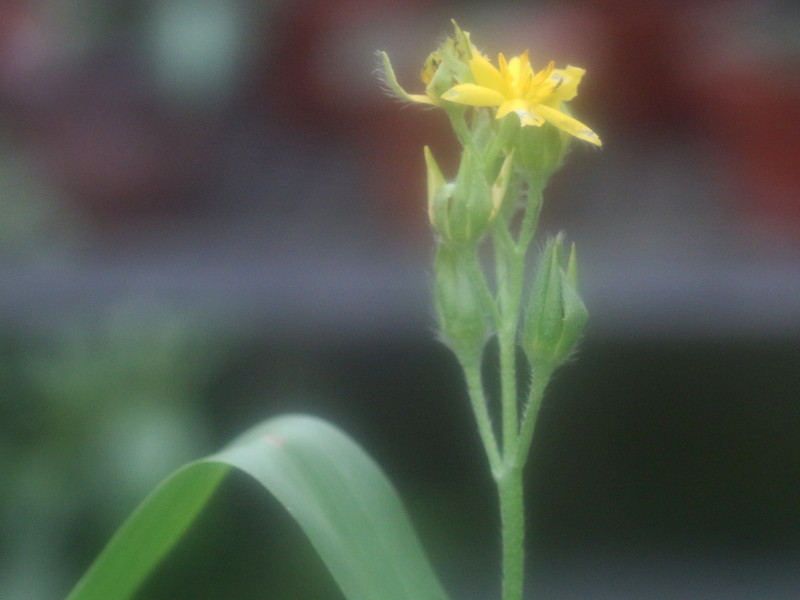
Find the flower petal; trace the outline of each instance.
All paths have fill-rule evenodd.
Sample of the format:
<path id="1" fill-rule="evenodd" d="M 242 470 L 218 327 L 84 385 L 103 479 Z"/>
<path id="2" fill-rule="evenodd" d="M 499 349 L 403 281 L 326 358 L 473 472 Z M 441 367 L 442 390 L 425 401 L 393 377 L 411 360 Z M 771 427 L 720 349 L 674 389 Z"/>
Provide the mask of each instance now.
<path id="1" fill-rule="evenodd" d="M 516 80 L 517 86 L 521 89 L 523 93 L 527 92 L 533 78 L 533 70 L 530 61 L 529 52 L 527 49 L 517 60 L 518 65 L 516 68 Z"/>
<path id="2" fill-rule="evenodd" d="M 483 87 L 495 90 L 503 94 L 507 94 L 507 86 L 500 71 L 492 65 L 490 61 L 482 55 L 476 54 L 470 61 L 470 68 L 475 79 L 476 84 Z"/>
<path id="3" fill-rule="evenodd" d="M 503 103 L 506 99 L 504 95 L 494 89 L 474 84 L 458 84 L 443 94 L 440 98 L 456 103 L 479 107 L 492 106 L 497 106 Z"/>
<path id="4" fill-rule="evenodd" d="M 506 82 L 517 83 L 519 72 L 519 57 L 515 56 L 508 61 L 506 61 L 505 57 L 501 52 L 498 56 L 498 64 L 500 73 Z"/>
<path id="5" fill-rule="evenodd" d="M 554 61 L 550 61 L 550 63 L 543 69 L 537 73 L 535 75 L 532 80 L 532 86 L 539 86 L 546 80 L 551 77 L 554 70 Z"/>
<path id="6" fill-rule="evenodd" d="M 562 130 L 578 138 L 598 146 L 603 145 L 598 135 L 588 127 L 579 121 L 549 106 L 541 104 L 536 107 L 537 112 L 548 122 Z"/>
<path id="7" fill-rule="evenodd" d="M 551 106 L 558 106 L 561 102 L 572 100 L 577 94 L 578 85 L 585 72 L 582 68 L 567 65 L 566 69 L 554 69 L 550 77 L 556 82 L 557 86 L 553 91 L 548 101 Z"/>
<path id="8" fill-rule="evenodd" d="M 503 103 L 498 109 L 496 116 L 498 120 L 513 112 L 517 114 L 520 120 L 521 126 L 539 126 L 543 124 L 545 119 L 535 112 L 530 103 L 523 99 L 513 99 Z"/>

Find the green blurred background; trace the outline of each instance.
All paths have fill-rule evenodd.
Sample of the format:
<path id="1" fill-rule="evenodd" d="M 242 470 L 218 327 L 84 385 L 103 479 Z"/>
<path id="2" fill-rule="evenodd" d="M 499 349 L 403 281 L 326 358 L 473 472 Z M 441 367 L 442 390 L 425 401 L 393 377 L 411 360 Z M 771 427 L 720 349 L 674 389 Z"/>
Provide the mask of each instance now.
<path id="1" fill-rule="evenodd" d="M 0 589 L 5 600 L 62 598 L 121 521 L 160 478 L 187 460 L 212 452 L 255 421 L 285 412 L 313 412 L 343 427 L 367 448 L 395 482 L 447 587 L 457 599 L 496 597 L 499 554 L 495 502 L 457 366 L 434 336 L 429 277 L 432 248 L 424 212 L 424 143 L 451 169 L 457 152 L 443 115 L 399 104 L 380 89 L 374 50 L 388 50 L 404 85 L 413 90 L 420 64 L 456 18 L 486 53 L 530 51 L 536 68 L 551 59 L 588 68 L 575 110 L 605 141 L 601 153 L 578 147 L 548 188 L 542 228 L 577 241 L 590 322 L 578 359 L 558 374 L 542 408 L 529 474 L 530 590 L 543 598 L 796 598 L 800 592 L 800 244 L 800 23 L 791 2 L 758 0 L 503 2 L 412 0 L 114 0 L 8 0 L 0 4 Z M 337 598 L 336 589 L 292 523 L 244 481 L 233 479 L 140 597 L 145 598 Z"/>

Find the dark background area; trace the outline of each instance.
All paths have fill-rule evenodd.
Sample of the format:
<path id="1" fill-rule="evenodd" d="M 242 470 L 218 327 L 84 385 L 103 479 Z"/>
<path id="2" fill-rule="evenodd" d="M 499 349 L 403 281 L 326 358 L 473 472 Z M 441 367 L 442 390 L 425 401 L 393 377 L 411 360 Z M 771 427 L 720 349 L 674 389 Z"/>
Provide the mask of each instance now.
<path id="1" fill-rule="evenodd" d="M 448 589 L 457 598 L 496 597 L 499 558 L 494 495 L 456 363 L 434 337 L 429 278 L 432 247 L 424 210 L 424 143 L 431 146 L 443 167 L 453 169 L 456 147 L 441 113 L 402 105 L 381 90 L 374 50 L 388 50 L 404 87 L 419 91 L 418 68 L 456 19 L 486 54 L 530 52 L 536 69 L 551 59 L 587 68 L 574 111 L 604 139 L 602 152 L 577 146 L 546 191 L 542 231 L 564 231 L 578 246 L 583 290 L 591 319 L 577 359 L 557 374 L 542 409 L 528 476 L 530 591 L 544 598 L 797 598 L 800 588 L 800 336 L 800 26 L 792 2 L 707 0 L 692 3 L 574 0 L 567 2 L 299 1 L 192 0 L 37 2 L 17 0 L 0 3 L 0 526 L 0 595 L 11 600 L 62 598 L 120 522 L 159 479 L 185 461 L 211 452 L 260 419 L 286 412 L 313 412 L 343 427 L 375 457 L 396 484 Z M 291 523 L 243 481 L 232 481 L 141 596 L 151 598 L 338 597 L 321 565 Z"/>

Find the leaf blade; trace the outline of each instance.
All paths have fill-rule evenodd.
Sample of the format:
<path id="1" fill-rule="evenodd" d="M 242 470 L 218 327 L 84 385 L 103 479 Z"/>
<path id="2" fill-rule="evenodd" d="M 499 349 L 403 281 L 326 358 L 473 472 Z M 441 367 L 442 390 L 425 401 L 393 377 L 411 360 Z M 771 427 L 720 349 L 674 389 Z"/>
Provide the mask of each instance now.
<path id="1" fill-rule="evenodd" d="M 114 535 L 102 552 L 68 595 L 66 600 L 74 600 L 130 598 L 159 562 L 174 546 L 206 504 L 231 467 L 225 464 L 197 462 L 187 464 L 162 482 L 137 508 Z"/>
<path id="2" fill-rule="evenodd" d="M 432 569 L 394 488 L 376 464 L 355 442 L 335 427 L 319 419 L 298 415 L 288 415 L 267 421 L 251 429 L 220 452 L 182 468 L 165 481 L 140 506 L 114 537 L 66 600 L 122 600 L 130 597 L 160 560 L 177 541 L 231 468 L 240 470 L 254 478 L 283 505 L 304 531 L 349 600 L 446 600 L 446 595 Z M 148 532 L 163 527 L 154 511 L 161 511 L 164 518 L 173 518 L 173 523 L 149 539 Z M 197 495 L 186 507 L 190 515 L 176 514 L 191 487 Z M 120 567 L 135 559 L 145 565 L 134 573 L 122 573 Z M 148 551 L 153 555 L 142 561 L 140 556 Z M 122 581 L 114 581 L 121 573 Z"/>

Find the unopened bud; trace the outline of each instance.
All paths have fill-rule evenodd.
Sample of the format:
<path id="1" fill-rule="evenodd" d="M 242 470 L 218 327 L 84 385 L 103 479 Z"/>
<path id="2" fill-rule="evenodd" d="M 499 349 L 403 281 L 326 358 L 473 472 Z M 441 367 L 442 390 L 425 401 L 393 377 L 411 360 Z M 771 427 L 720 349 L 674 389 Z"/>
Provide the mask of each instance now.
<path id="1" fill-rule="evenodd" d="M 482 236 L 497 214 L 500 209 L 508 187 L 513 159 L 513 153 L 507 156 L 494 183 L 490 186 L 485 175 L 485 166 L 476 154 L 468 147 L 464 149 L 456 181 L 448 183 L 442 174 L 429 148 L 425 146 L 425 156 L 427 171 L 428 214 L 431 224 L 442 236 L 445 241 L 461 244 L 475 242 Z"/>
<path id="2" fill-rule="evenodd" d="M 445 241 L 457 243 L 473 242 L 479 239 L 486 229 L 492 217 L 492 196 L 490 187 L 484 176 L 481 163 L 469 148 L 464 149 L 461 163 L 455 182 L 449 183 L 445 181 L 430 151 L 426 147 L 425 151 L 428 174 L 428 211 L 432 225 L 442 236 Z"/>
<path id="3" fill-rule="evenodd" d="M 556 127 L 546 122 L 540 126 L 520 127 L 516 140 L 516 147 L 518 151 L 518 162 L 525 171 L 545 178 L 560 168 L 572 140 L 572 136 Z"/>
<path id="4" fill-rule="evenodd" d="M 477 281 L 467 262 L 475 258 L 468 255 L 471 249 L 441 242 L 438 246 L 434 263 L 435 284 L 434 293 L 435 306 L 442 338 L 445 343 L 452 348 L 457 355 L 463 356 L 480 352 L 491 333 L 490 319 L 482 298 L 480 288 L 482 281 Z"/>
<path id="5" fill-rule="evenodd" d="M 577 261 L 573 244 L 564 269 L 564 264 L 562 236 L 559 235 L 548 243 L 541 257 L 532 292 L 523 332 L 522 346 L 534 370 L 540 369 L 546 372 L 552 372 L 569 356 L 577 344 L 588 318 L 588 312 L 577 290 Z"/>

